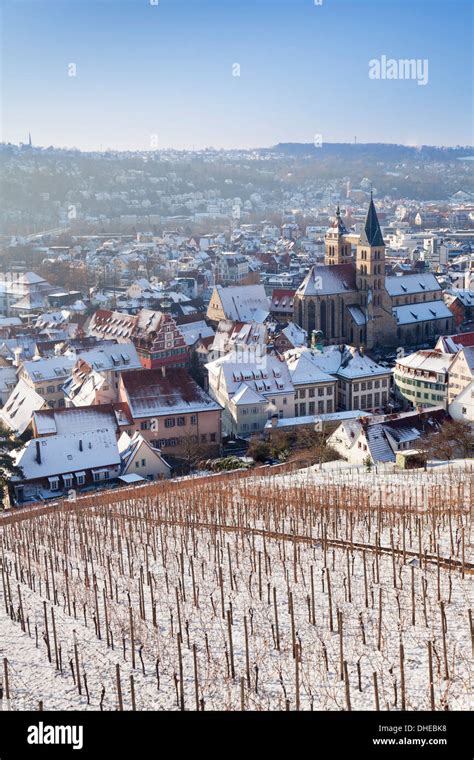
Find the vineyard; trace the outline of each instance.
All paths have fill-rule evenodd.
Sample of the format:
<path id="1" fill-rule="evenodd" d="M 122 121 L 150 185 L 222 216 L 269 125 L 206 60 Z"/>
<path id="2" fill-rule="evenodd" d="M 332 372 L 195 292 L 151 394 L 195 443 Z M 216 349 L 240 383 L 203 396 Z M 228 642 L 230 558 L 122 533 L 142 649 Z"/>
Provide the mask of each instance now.
<path id="1" fill-rule="evenodd" d="M 113 491 L 47 507 L 7 513 L 0 519 L 0 685 L 8 709 L 175 710 L 469 710 L 474 634 L 470 598 L 474 568 L 470 554 L 470 506 L 472 502 L 472 472 L 461 468 L 441 472 L 367 473 L 352 469 L 321 473 L 313 469 L 273 475 L 248 472 L 156 484 L 132 491 Z"/>

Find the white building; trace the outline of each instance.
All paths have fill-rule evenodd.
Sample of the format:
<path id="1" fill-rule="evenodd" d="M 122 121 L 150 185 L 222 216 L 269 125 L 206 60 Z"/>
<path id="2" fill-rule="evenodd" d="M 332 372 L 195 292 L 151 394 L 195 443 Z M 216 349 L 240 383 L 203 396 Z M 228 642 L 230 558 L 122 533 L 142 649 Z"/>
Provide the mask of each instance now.
<path id="1" fill-rule="evenodd" d="M 206 365 L 209 381 L 209 393 L 224 409 L 222 420 L 223 434 L 245 437 L 262 432 L 268 419 L 274 414 L 281 418 L 294 416 L 294 388 L 288 368 L 284 360 L 275 355 L 269 354 L 263 356 L 254 362 L 247 360 L 241 361 L 242 357 L 239 352 L 234 351 Z"/>

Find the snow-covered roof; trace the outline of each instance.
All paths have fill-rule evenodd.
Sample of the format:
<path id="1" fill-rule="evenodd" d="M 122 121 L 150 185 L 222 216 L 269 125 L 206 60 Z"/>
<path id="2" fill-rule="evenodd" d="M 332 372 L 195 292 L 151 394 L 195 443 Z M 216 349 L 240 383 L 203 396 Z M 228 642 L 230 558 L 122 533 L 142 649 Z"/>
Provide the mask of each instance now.
<path id="1" fill-rule="evenodd" d="M 296 417 L 282 418 L 277 420 L 276 428 L 304 425 L 309 425 L 321 422 L 333 422 L 357 419 L 363 417 L 370 417 L 373 415 L 369 412 L 360 410 L 349 410 L 344 411 L 318 415 L 309 415 Z M 273 427 L 272 420 L 268 420 L 265 426 L 267 430 Z"/>
<path id="2" fill-rule="evenodd" d="M 390 375 L 390 370 L 378 364 L 366 355 L 361 353 L 355 349 L 352 349 L 345 354 L 341 367 L 337 372 L 338 377 L 349 379 L 355 379 L 370 376 Z"/>
<path id="3" fill-rule="evenodd" d="M 301 346 L 285 352 L 284 356 L 287 361 L 290 359 L 290 356 L 299 356 L 304 354 L 312 363 L 316 367 L 328 374 L 335 374 L 341 366 L 344 354 L 340 351 L 339 346 L 333 345 L 326 346 L 321 350 Z M 345 346 L 344 352 L 347 350 Z"/>
<path id="4" fill-rule="evenodd" d="M 463 306 L 468 307 L 474 307 L 474 294 L 471 290 L 465 289 L 460 289 L 454 288 L 447 291 L 448 295 L 459 300 Z"/>
<path id="5" fill-rule="evenodd" d="M 6 367 L 0 367 L 0 393 L 5 393 L 11 391 L 16 386 L 17 382 L 17 368 L 12 366 L 8 366 Z"/>
<path id="6" fill-rule="evenodd" d="M 19 279 L 20 283 L 33 285 L 32 284 L 46 283 L 45 279 L 33 272 L 29 271 L 21 275 Z"/>
<path id="7" fill-rule="evenodd" d="M 228 320 L 221 320 L 218 324 L 212 345 L 210 350 L 221 354 L 226 353 L 238 346 L 242 348 L 263 347 L 266 341 L 267 331 L 266 326 L 260 323 L 254 322 L 245 323 Z"/>
<path id="8" fill-rule="evenodd" d="M 215 376 L 221 375 L 221 382 L 225 383 L 228 397 L 232 398 L 240 388 L 242 383 L 246 384 L 253 390 L 265 397 L 281 394 L 293 393 L 294 389 L 286 362 L 271 354 L 266 354 L 253 361 L 242 361 L 242 355 L 237 351 L 233 351 L 206 365 L 209 372 Z"/>
<path id="9" fill-rule="evenodd" d="M 77 373 L 70 378 L 64 385 L 64 395 L 76 406 L 89 406 L 94 404 L 96 400 L 96 394 L 106 382 L 105 376 L 94 370 L 80 377 Z"/>
<path id="10" fill-rule="evenodd" d="M 366 315 L 359 305 L 352 305 L 347 307 L 350 315 L 353 320 L 358 327 L 364 326 L 367 321 Z"/>
<path id="11" fill-rule="evenodd" d="M 70 355 L 64 355 L 60 356 L 23 362 L 22 370 L 28 374 L 34 383 L 47 382 L 51 380 L 55 381 L 60 380 L 64 381 L 71 373 L 74 366 L 75 357 Z"/>
<path id="12" fill-rule="evenodd" d="M 34 412 L 34 421 L 38 437 L 51 434 L 60 435 L 97 430 L 106 427 L 112 429 L 117 428 L 116 416 L 111 406 L 105 405 L 98 406 L 58 409 L 42 409 Z"/>
<path id="13" fill-rule="evenodd" d="M 121 461 L 116 439 L 115 429 L 103 428 L 93 431 L 84 431 L 33 439 L 27 442 L 26 446 L 15 455 L 15 463 L 23 469 L 23 475 L 13 479 L 22 481 L 76 472 L 94 468 L 94 470 L 107 466 L 119 465 Z M 39 445 L 41 463 L 37 461 L 37 444 Z"/>
<path id="14" fill-rule="evenodd" d="M 220 285 L 216 286 L 226 318 L 235 321 L 247 322 L 254 321 L 264 321 L 269 313 L 270 301 L 265 292 L 264 286 L 259 284 L 233 287 L 224 287 Z"/>
<path id="15" fill-rule="evenodd" d="M 162 461 L 167 468 L 171 470 L 170 466 L 163 457 L 160 450 L 153 447 L 143 436 L 139 431 L 135 431 L 131 437 L 127 432 L 123 432 L 118 441 L 118 449 L 120 453 L 122 461 L 122 472 L 125 476 L 129 467 L 132 463 L 135 456 L 143 445 L 147 450 L 147 456 L 153 456 Z"/>
<path id="16" fill-rule="evenodd" d="M 299 353 L 286 352 L 290 355 L 287 360 L 287 365 L 290 372 L 291 378 L 294 385 L 309 385 L 315 383 L 322 383 L 335 382 L 334 377 L 324 371 L 315 363 L 311 359 L 311 355 L 308 355 L 307 352 Z"/>
<path id="17" fill-rule="evenodd" d="M 465 333 L 446 336 L 441 336 L 438 340 L 435 348 L 450 353 L 456 353 L 466 346 L 474 346 L 474 331 Z"/>
<path id="18" fill-rule="evenodd" d="M 317 265 L 312 268 L 297 291 L 298 295 L 312 296 L 330 295 L 349 292 L 356 291 L 355 271 L 355 267 L 353 263 L 330 265 Z"/>
<path id="19" fill-rule="evenodd" d="M 35 323 L 36 327 L 52 326 L 61 325 L 69 320 L 71 315 L 69 311 L 61 310 L 62 311 L 48 312 L 42 313 L 37 319 Z"/>
<path id="20" fill-rule="evenodd" d="M 440 352 L 442 351 L 432 350 L 420 350 L 405 357 L 397 360 L 397 364 L 407 368 L 422 370 L 430 372 L 446 372 L 456 355 Z"/>
<path id="21" fill-rule="evenodd" d="M 268 400 L 263 396 L 252 389 L 249 385 L 242 383 L 237 390 L 232 398 L 232 402 L 236 405 L 240 405 L 257 404 L 268 403 Z"/>
<path id="22" fill-rule="evenodd" d="M 442 300 L 433 300 L 435 301 L 424 302 L 393 307 L 393 311 L 398 325 L 413 324 L 440 319 L 448 319 L 453 317 L 453 314 Z"/>
<path id="23" fill-rule="evenodd" d="M 385 288 L 389 295 L 393 297 L 416 294 L 425 292 L 440 291 L 441 288 L 436 277 L 433 273 L 423 273 L 419 274 L 406 274 L 399 276 L 387 276 L 385 279 Z"/>
<path id="24" fill-rule="evenodd" d="M 172 369 L 164 377 L 160 370 L 143 370 L 139 372 L 123 372 L 122 379 L 124 388 L 130 410 L 134 419 L 148 417 L 184 413 L 194 413 L 208 411 L 216 411 L 221 409 L 190 376 L 185 370 Z"/>
<path id="25" fill-rule="evenodd" d="M 306 346 L 307 340 L 307 331 L 293 322 L 289 322 L 286 327 L 282 330 L 282 334 L 285 336 L 292 346 L 297 347 L 302 346 Z"/>
<path id="26" fill-rule="evenodd" d="M 38 292 L 33 292 L 26 295 L 18 301 L 10 306 L 10 310 L 23 311 L 35 311 L 38 309 L 47 307 L 47 301 L 46 296 Z"/>
<path id="27" fill-rule="evenodd" d="M 0 421 L 8 428 L 14 431 L 17 435 L 21 435 L 27 428 L 31 421 L 34 412 L 46 405 L 44 399 L 40 396 L 22 379 L 20 379 L 0 412 Z"/>
<path id="28" fill-rule="evenodd" d="M 186 324 L 179 325 L 178 328 L 184 338 L 187 345 L 190 346 L 194 345 L 199 338 L 214 337 L 214 331 L 210 326 L 209 327 L 203 319 L 199 321 L 193 322 Z"/>
<path id="29" fill-rule="evenodd" d="M 102 345 L 98 348 L 79 352 L 80 359 L 85 362 L 93 369 L 99 372 L 114 370 L 119 371 L 126 369 L 141 369 L 142 366 L 135 347 L 134 343 L 123 343 L 119 344 Z"/>

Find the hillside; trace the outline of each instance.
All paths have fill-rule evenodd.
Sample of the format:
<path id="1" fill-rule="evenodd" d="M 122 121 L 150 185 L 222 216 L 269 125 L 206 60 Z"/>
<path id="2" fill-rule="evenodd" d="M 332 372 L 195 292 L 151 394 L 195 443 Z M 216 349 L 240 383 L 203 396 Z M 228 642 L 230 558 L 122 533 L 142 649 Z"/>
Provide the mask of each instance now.
<path id="1" fill-rule="evenodd" d="M 469 555 L 469 514 L 472 474 L 461 468 L 391 475 L 352 469 L 321 472 L 313 468 L 299 473 L 268 474 L 244 473 L 163 483 L 5 515 L 0 521 L 2 584 L 0 588 L 0 657 L 5 658 L 12 709 L 43 709 L 332 710 L 469 709 L 471 640 L 469 594 L 474 566 Z"/>

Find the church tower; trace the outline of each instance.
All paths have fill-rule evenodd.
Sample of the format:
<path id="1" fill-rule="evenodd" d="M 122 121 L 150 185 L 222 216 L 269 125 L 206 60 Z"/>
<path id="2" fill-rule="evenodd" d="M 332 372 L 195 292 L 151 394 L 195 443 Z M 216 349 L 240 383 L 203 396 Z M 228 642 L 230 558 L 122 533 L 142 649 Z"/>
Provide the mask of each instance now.
<path id="1" fill-rule="evenodd" d="M 370 349 L 376 343 L 383 343 L 383 335 L 394 329 L 393 316 L 391 308 L 391 300 L 385 288 L 385 245 L 372 196 L 372 192 L 367 215 L 356 249 L 356 284 L 360 298 L 360 305 L 366 316 L 366 346 Z"/>
<path id="2" fill-rule="evenodd" d="M 336 212 L 336 219 L 328 229 L 325 238 L 325 265 L 334 265 L 350 263 L 351 259 L 351 245 L 344 237 L 348 232 L 341 217 L 340 209 L 338 205 Z"/>

